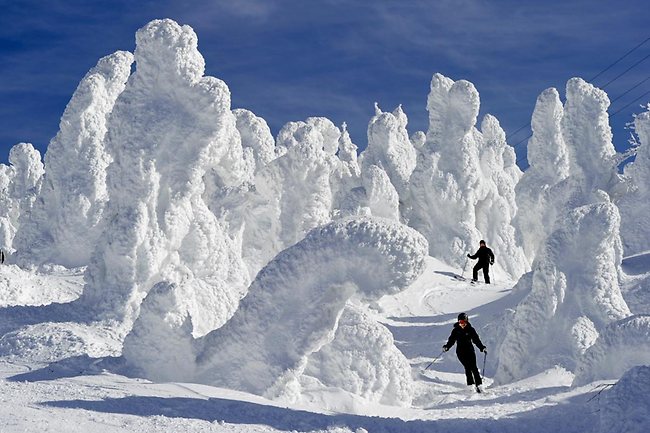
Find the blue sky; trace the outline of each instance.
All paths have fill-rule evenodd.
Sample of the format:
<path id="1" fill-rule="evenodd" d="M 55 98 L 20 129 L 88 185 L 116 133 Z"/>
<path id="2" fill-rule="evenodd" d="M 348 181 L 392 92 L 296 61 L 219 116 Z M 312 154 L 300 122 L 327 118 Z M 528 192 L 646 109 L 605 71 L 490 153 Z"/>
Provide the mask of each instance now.
<path id="1" fill-rule="evenodd" d="M 508 134 L 529 123 L 537 95 L 547 87 L 557 87 L 562 95 L 567 80 L 576 75 L 588 80 L 650 36 L 650 8 L 645 0 L 588 1 L 456 0 L 319 1 L 271 0 L 127 0 L 0 0 L 0 162 L 6 162 L 10 147 L 21 141 L 32 142 L 42 153 L 58 129 L 59 118 L 79 81 L 98 59 L 117 50 L 134 50 L 135 31 L 154 18 L 170 18 L 193 27 L 199 38 L 199 48 L 206 60 L 206 73 L 223 79 L 231 88 L 233 108 L 247 108 L 266 119 L 275 135 L 284 123 L 312 116 L 325 116 L 340 124 L 346 121 L 354 142 L 362 148 L 366 145 L 366 130 L 376 100 L 385 111 L 402 104 L 409 119 L 409 133 L 427 128 L 426 98 L 432 73 L 439 72 L 456 80 L 465 79 L 473 82 L 481 94 L 481 114 L 495 114 Z M 639 84 L 611 105 L 610 114 L 622 109 L 611 121 L 616 147 L 625 148 L 629 134 L 625 127 L 641 104 L 650 102 L 650 93 L 632 102 L 650 89 L 650 58 L 650 40 L 593 81 L 601 86 L 633 67 L 606 87 L 611 100 Z M 514 145 L 528 136 L 526 128 L 508 140 Z M 520 156 L 525 155 L 525 141 L 515 148 Z"/>

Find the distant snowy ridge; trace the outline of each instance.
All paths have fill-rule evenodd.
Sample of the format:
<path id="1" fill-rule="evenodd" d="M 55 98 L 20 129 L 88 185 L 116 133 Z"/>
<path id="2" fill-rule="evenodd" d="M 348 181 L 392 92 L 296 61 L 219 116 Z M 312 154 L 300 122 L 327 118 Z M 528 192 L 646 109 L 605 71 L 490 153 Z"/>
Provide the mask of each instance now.
<path id="1" fill-rule="evenodd" d="M 151 292 L 144 302 L 141 314 L 124 344 L 124 355 L 128 362 L 148 377 L 169 380 L 191 377 L 200 382 L 272 396 L 291 396 L 299 392 L 299 379 L 307 364 L 309 356 L 334 338 L 338 322 L 348 299 L 356 295 L 367 301 L 375 300 L 385 294 L 392 294 L 408 286 L 422 272 L 427 251 L 427 242 L 420 234 L 402 224 L 382 219 L 355 218 L 336 221 L 311 231 L 305 239 L 281 253 L 259 273 L 232 319 L 221 328 L 193 342 L 187 319 L 187 307 L 171 286 Z M 409 391 L 404 392 L 387 376 L 380 385 L 395 396 L 377 396 L 390 401 L 409 401 Z M 163 351 L 153 350 L 160 345 L 187 349 Z M 396 360 L 392 365 L 406 368 L 407 364 Z M 391 346 L 383 346 L 383 351 L 392 352 Z M 346 375 L 345 370 L 333 374 Z M 170 376 L 161 377 L 162 371 Z"/>

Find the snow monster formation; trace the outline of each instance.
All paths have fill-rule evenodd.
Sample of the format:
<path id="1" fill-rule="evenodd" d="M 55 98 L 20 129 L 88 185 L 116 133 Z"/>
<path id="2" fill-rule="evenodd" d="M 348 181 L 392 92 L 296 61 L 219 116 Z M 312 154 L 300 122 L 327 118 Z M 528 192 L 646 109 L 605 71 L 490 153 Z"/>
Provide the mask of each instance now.
<path id="1" fill-rule="evenodd" d="M 494 118 L 484 120 L 485 135 L 478 131 L 475 126 L 479 110 L 479 95 L 472 83 L 462 80 L 456 82 L 439 74 L 435 74 L 432 79 L 427 108 L 429 112 L 429 127 L 425 142 L 419 150 L 416 166 L 410 178 L 410 204 L 412 208 L 406 216 L 409 225 L 425 235 L 429 242 L 430 254 L 460 268 L 465 263 L 466 253 L 476 251 L 480 239 L 486 239 L 497 257 L 497 265 L 513 277 L 518 277 L 530 268 L 521 248 L 517 246 L 511 219 L 515 214 L 514 189 L 518 176 L 513 151 L 505 142 L 505 134 Z"/>
<path id="2" fill-rule="evenodd" d="M 87 265 L 103 228 L 105 207 L 108 200 L 106 185 L 106 170 L 110 162 L 110 158 L 105 148 L 105 138 L 108 127 L 108 120 L 117 98 L 124 89 L 134 57 L 128 52 L 119 51 L 103 58 L 82 79 L 63 113 L 57 135 L 49 144 L 45 157 L 45 178 L 35 209 L 21 226 L 16 236 L 17 263 L 24 265 L 51 263 L 72 267 Z"/>
<path id="3" fill-rule="evenodd" d="M 626 317 L 631 314 L 622 296 L 619 284 L 622 249 L 619 234 L 620 219 L 617 207 L 603 194 L 601 202 L 576 208 L 569 212 L 546 241 L 545 248 L 540 250 L 533 266 L 532 278 L 522 278 L 515 290 L 531 290 L 517 307 L 504 335 L 498 353 L 499 363 L 495 377 L 498 382 L 503 383 L 520 379 L 555 365 L 561 365 L 571 371 L 575 370 L 577 362 L 597 339 L 600 333 L 608 324 Z M 532 287 L 525 287 L 529 281 Z"/>
<path id="4" fill-rule="evenodd" d="M 40 153 L 29 143 L 19 143 L 12 147 L 9 154 L 9 166 L 0 163 L 0 248 L 7 254 L 15 251 L 15 237 L 21 225 L 27 223 L 31 217 L 41 188 L 44 169 Z"/>
<path id="5" fill-rule="evenodd" d="M 631 191 L 622 197 L 618 203 L 621 213 L 622 222 L 621 233 L 626 256 L 640 253 L 649 250 L 648 239 L 650 239 L 650 214 L 645 206 L 640 206 L 641 203 L 650 203 L 650 110 L 635 117 L 634 128 L 640 142 L 635 160 L 627 165 L 624 170 L 624 174 L 631 184 Z"/>
<path id="6" fill-rule="evenodd" d="M 172 20 L 155 20 L 136 32 L 135 69 L 116 101 L 107 127 L 106 148 L 112 161 L 107 170 L 107 188 L 109 199 L 105 212 L 107 220 L 86 274 L 86 284 L 80 301 L 101 319 L 114 319 L 128 324 L 137 317 L 140 303 L 150 289 L 160 281 L 175 282 L 190 313 L 195 335 L 202 335 L 222 325 L 234 311 L 249 282 L 238 242 L 228 236 L 228 229 L 210 210 L 203 196 L 206 189 L 206 179 L 213 183 L 211 189 L 236 187 L 251 175 L 246 170 L 240 137 L 230 105 L 230 91 L 221 80 L 204 75 L 204 60 L 197 49 L 197 37 L 189 26 L 180 26 Z"/>
<path id="7" fill-rule="evenodd" d="M 192 337 L 187 304 L 180 293 L 178 284 L 160 283 L 142 303 L 142 312 L 124 343 L 123 357 L 141 374 L 160 380 L 190 380 L 275 397 L 296 397 L 300 391 L 300 379 L 311 356 L 333 340 L 342 314 L 350 297 L 371 301 L 406 288 L 422 273 L 428 249 L 426 240 L 417 232 L 399 223 L 379 218 L 345 218 L 312 230 L 303 240 L 279 254 L 258 274 L 234 315 L 224 326 L 198 339 Z M 383 357 L 385 361 L 374 366 L 376 374 L 361 375 L 353 390 L 380 401 L 402 404 L 411 401 L 413 391 L 408 386 L 409 381 L 398 383 L 400 377 L 410 376 L 410 367 L 388 342 L 387 336 L 370 325 L 367 330 L 379 344 L 368 349 L 367 360 Z M 325 383 L 336 383 L 351 371 L 335 371 L 335 357 L 344 361 L 339 364 L 346 365 L 347 354 L 340 353 L 341 339 L 313 361 L 328 364 L 328 371 L 315 377 Z M 363 332 L 362 323 L 357 329 L 340 331 L 347 338 L 358 339 Z M 345 326 L 351 326 L 356 319 L 348 315 L 344 320 Z M 391 373 L 390 368 L 401 369 Z"/>

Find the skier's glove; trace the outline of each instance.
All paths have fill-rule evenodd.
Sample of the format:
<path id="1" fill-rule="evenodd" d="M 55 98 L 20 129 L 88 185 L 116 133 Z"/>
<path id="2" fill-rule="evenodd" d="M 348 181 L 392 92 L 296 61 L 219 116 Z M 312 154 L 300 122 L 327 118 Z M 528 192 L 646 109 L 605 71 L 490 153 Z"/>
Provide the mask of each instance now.
<path id="1" fill-rule="evenodd" d="M 486 354 L 487 354 L 487 348 L 485 347 L 480 351 L 482 352 Z"/>
<path id="2" fill-rule="evenodd" d="M 471 255 L 469 254 L 466 255 L 468 256 L 466 257 L 471 258 Z"/>
<path id="3" fill-rule="evenodd" d="M 494 260 L 491 260 L 490 263 L 490 265 L 493 265 L 494 264 Z"/>
<path id="4" fill-rule="evenodd" d="M 445 345 L 443 345 L 443 348 L 442 346 L 444 352 L 446 352 L 450 349 Z"/>

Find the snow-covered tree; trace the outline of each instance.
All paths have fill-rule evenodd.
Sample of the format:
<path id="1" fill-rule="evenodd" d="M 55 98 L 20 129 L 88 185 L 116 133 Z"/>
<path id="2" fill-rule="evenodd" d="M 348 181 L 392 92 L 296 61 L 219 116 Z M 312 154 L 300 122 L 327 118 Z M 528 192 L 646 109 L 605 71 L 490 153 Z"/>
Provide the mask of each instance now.
<path id="1" fill-rule="evenodd" d="M 129 76 L 133 57 L 131 53 L 120 51 L 103 58 L 82 79 L 63 113 L 57 135 L 49 144 L 45 157 L 45 174 L 44 181 L 34 213 L 21 226 L 16 238 L 16 246 L 19 263 L 24 265 L 48 263 L 61 264 L 68 267 L 84 266 L 88 264 L 104 223 L 104 211 L 108 197 L 106 186 L 106 172 L 110 159 L 105 148 L 105 138 L 109 118 L 117 98 L 122 91 Z"/>
<path id="2" fill-rule="evenodd" d="M 203 196 L 207 179 L 221 188 L 235 187 L 248 177 L 235 115 L 231 111 L 229 89 L 221 80 L 204 75 L 204 61 L 197 49 L 197 36 L 189 26 L 181 26 L 171 20 L 155 20 L 136 32 L 135 69 L 117 100 L 109 120 L 106 147 L 113 161 L 107 171 L 108 206 L 105 210 L 107 221 L 86 274 L 86 284 L 81 300 L 100 317 L 128 322 L 136 319 L 141 301 L 156 283 L 163 281 L 177 285 L 190 313 L 194 334 L 201 335 L 223 324 L 235 310 L 248 284 L 249 278 L 238 243 L 228 235 L 229 230 L 210 210 Z"/>

